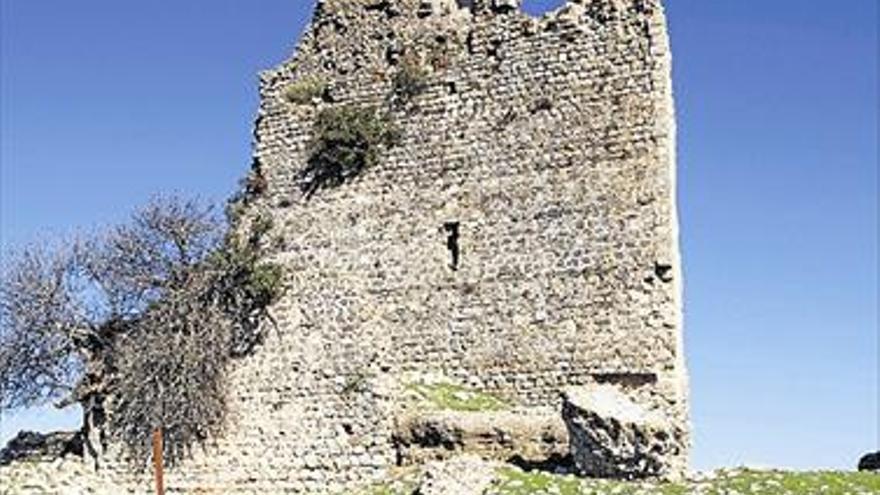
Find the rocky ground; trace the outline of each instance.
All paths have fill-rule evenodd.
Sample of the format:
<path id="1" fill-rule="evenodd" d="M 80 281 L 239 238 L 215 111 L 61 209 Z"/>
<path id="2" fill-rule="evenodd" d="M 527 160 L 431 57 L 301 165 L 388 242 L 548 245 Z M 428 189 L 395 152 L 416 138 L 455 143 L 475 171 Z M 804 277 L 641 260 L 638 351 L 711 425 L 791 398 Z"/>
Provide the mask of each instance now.
<path id="1" fill-rule="evenodd" d="M 858 472 L 812 472 L 762 471 L 746 469 L 725 470 L 695 476 L 688 480 L 676 483 L 644 482 L 628 482 L 582 479 L 569 474 L 556 474 L 535 471 L 527 472 L 507 464 L 485 462 L 473 457 L 464 457 L 442 462 L 429 463 L 425 467 L 402 469 L 392 474 L 386 481 L 347 495 L 692 495 L 880 495 L 880 473 Z M 14 470 L 0 469 L 0 495 L 41 495 L 45 494 L 82 495 L 116 495 L 120 490 L 104 484 L 80 462 L 69 458 L 52 462 L 20 462 Z"/>
<path id="2" fill-rule="evenodd" d="M 70 456 L 52 461 L 38 460 L 29 460 L 17 461 L 14 465 L 0 466 L 0 495 L 108 495 L 120 493 L 118 489 L 112 485 L 106 483 L 78 457 Z"/>
<path id="3" fill-rule="evenodd" d="M 411 470 L 401 472 L 385 483 L 366 488 L 360 495 L 431 495 L 440 493 L 463 495 L 741 495 L 880 495 L 880 474 L 861 472 L 810 472 L 764 471 L 745 469 L 722 470 L 707 474 L 697 475 L 688 480 L 676 483 L 646 482 L 626 482 L 582 479 L 571 475 L 536 472 L 525 472 L 513 466 L 481 463 L 471 460 L 456 460 L 449 464 L 428 466 L 422 471 Z M 443 486 L 446 491 L 434 491 L 437 486 Z M 448 477 L 445 485 L 439 478 Z"/>

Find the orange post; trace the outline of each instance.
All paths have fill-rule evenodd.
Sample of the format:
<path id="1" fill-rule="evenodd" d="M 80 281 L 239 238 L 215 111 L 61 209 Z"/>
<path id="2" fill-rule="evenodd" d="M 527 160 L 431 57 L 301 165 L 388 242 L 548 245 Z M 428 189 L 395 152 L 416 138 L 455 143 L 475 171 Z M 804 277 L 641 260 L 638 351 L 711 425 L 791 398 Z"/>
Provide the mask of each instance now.
<path id="1" fill-rule="evenodd" d="M 164 449 L 163 440 L 163 432 L 161 427 L 154 429 L 152 442 L 154 470 L 157 495 L 164 495 L 164 470 L 163 453 Z"/>

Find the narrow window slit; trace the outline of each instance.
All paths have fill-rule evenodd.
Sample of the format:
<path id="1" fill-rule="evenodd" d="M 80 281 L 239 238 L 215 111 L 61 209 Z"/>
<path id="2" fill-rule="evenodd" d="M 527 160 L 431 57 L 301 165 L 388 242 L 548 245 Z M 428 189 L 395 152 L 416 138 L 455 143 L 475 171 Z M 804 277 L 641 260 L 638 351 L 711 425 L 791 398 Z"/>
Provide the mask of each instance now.
<path id="1" fill-rule="evenodd" d="M 457 271 L 459 267 L 460 251 L 459 242 L 460 230 L 460 226 L 459 222 L 445 222 L 443 228 L 447 235 L 447 247 L 450 253 L 451 259 L 450 267 L 453 271 Z"/>

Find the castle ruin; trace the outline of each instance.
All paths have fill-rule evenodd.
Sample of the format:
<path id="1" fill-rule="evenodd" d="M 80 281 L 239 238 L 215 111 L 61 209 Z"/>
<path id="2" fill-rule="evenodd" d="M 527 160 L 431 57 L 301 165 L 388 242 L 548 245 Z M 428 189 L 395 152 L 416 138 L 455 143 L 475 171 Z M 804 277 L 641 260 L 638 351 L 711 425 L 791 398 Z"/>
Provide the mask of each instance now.
<path id="1" fill-rule="evenodd" d="M 676 206 L 675 129 L 669 42 L 660 0 L 574 0 L 539 19 L 524 14 L 515 0 L 319 0 L 313 19 L 291 59 L 261 75 L 259 116 L 255 125 L 255 173 L 265 189 L 248 202 L 246 214 L 268 213 L 274 222 L 265 249 L 287 268 L 286 295 L 272 310 L 278 324 L 255 353 L 238 361 L 233 375 L 231 424 L 225 437 L 168 476 L 168 486 L 177 491 L 221 493 L 307 493 L 353 489 L 406 460 L 397 439 L 399 399 L 413 383 L 444 381 L 502 399 L 516 412 L 558 414 L 561 388 L 591 383 L 614 384 L 639 403 L 666 413 L 687 445 L 687 383 L 682 340 L 682 282 Z M 383 146 L 376 162 L 334 187 L 305 188 L 303 171 L 311 156 L 315 120 L 324 109 L 343 107 L 382 110 L 398 131 L 395 145 Z M 416 90 L 400 92 L 401 74 L 416 65 Z M 290 90 L 306 83 L 315 90 L 291 97 Z"/>

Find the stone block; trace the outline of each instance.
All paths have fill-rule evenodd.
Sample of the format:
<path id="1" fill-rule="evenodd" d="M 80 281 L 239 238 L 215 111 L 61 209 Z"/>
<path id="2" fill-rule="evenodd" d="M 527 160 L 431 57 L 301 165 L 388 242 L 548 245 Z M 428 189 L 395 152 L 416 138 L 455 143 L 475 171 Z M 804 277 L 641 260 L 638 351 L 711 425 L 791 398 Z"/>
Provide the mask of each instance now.
<path id="1" fill-rule="evenodd" d="M 686 449 L 682 443 L 682 435 L 660 411 L 648 409 L 636 403 L 615 387 L 610 385 L 594 385 L 583 387 L 570 387 L 563 393 L 563 418 L 569 433 L 570 450 L 576 470 L 581 476 L 632 480 L 648 478 L 675 478 L 681 475 L 680 453 Z"/>

